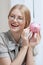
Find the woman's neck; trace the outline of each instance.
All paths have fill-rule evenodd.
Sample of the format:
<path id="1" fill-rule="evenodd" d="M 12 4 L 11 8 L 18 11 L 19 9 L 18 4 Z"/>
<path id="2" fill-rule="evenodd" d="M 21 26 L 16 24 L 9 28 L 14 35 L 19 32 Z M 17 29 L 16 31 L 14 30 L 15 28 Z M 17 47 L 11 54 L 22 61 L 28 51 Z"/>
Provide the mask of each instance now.
<path id="1" fill-rule="evenodd" d="M 20 32 L 11 32 L 12 35 L 15 41 L 18 42 L 20 38 L 21 34 Z"/>

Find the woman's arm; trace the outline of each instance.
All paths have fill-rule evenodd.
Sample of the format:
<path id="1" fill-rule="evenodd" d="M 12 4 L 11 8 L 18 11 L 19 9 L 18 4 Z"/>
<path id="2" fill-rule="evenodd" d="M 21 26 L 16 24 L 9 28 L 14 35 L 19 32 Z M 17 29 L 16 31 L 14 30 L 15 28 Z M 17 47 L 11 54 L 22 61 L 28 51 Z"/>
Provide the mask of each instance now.
<path id="1" fill-rule="evenodd" d="M 26 61 L 26 65 L 35 65 L 33 54 L 32 49 L 30 46 L 28 49 Z"/>
<path id="2" fill-rule="evenodd" d="M 40 41 L 40 34 L 37 34 L 35 38 L 34 35 L 30 40 L 29 42 L 30 46 L 29 46 L 27 54 L 26 65 L 35 65 L 35 61 L 34 60 L 32 48 L 34 48 L 37 44 L 38 46 L 38 44 Z"/>
<path id="3" fill-rule="evenodd" d="M 24 59 L 27 52 L 28 46 L 23 46 L 18 54 L 18 55 L 14 61 L 12 63 L 10 59 L 11 58 L 0 58 L 0 65 L 21 65 Z"/>
<path id="4" fill-rule="evenodd" d="M 19 53 L 17 57 L 11 64 L 12 65 L 21 65 L 24 59 L 27 52 L 28 47 L 26 46 L 24 46 Z"/>

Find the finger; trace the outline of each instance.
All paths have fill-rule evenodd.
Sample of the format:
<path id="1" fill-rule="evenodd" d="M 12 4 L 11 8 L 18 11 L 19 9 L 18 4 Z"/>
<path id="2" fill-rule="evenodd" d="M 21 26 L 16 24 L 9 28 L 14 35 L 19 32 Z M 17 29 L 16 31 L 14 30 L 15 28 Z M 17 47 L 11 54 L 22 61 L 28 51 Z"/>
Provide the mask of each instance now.
<path id="1" fill-rule="evenodd" d="M 38 33 L 36 36 L 37 43 L 41 42 L 40 41 L 40 35 Z"/>
<path id="2" fill-rule="evenodd" d="M 33 33 L 31 31 L 28 35 L 28 36 L 29 41 L 32 37 Z"/>

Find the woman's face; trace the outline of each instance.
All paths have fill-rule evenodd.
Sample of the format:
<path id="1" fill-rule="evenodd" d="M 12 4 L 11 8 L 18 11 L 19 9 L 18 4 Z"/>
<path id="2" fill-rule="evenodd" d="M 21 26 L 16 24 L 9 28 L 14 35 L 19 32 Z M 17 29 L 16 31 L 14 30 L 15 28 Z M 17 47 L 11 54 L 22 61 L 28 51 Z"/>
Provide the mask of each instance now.
<path id="1" fill-rule="evenodd" d="M 8 19 L 9 26 L 11 31 L 17 32 L 18 31 L 22 31 L 24 29 L 25 25 L 25 15 L 21 13 L 22 12 L 18 9 L 14 9 L 11 13 Z"/>

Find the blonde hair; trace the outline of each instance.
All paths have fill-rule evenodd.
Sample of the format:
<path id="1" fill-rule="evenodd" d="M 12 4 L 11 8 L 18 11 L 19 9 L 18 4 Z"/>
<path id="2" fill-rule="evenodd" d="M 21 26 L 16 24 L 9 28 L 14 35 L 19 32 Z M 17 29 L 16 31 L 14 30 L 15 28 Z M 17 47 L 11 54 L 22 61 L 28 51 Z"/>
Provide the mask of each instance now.
<path id="1" fill-rule="evenodd" d="M 24 13 L 25 17 L 25 23 L 26 21 L 25 28 L 27 28 L 29 26 L 31 19 L 30 11 L 29 10 L 25 5 L 18 4 L 14 6 L 13 6 L 10 11 L 8 17 L 9 19 L 9 15 L 10 16 L 12 11 L 17 8 L 18 9 L 23 13 Z"/>

